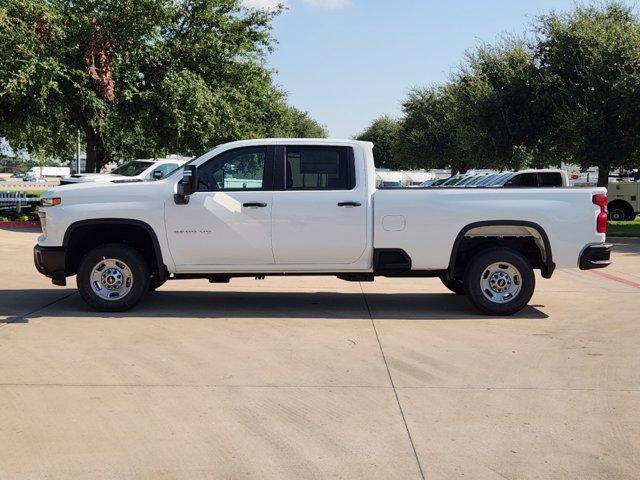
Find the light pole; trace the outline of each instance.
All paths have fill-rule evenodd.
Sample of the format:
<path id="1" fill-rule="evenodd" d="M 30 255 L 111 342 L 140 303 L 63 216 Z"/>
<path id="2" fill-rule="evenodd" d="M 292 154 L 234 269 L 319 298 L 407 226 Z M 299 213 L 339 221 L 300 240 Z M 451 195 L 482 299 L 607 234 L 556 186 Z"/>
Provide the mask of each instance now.
<path id="1" fill-rule="evenodd" d="M 76 173 L 79 174 L 81 173 L 80 168 L 80 130 L 77 131 L 76 158 Z"/>

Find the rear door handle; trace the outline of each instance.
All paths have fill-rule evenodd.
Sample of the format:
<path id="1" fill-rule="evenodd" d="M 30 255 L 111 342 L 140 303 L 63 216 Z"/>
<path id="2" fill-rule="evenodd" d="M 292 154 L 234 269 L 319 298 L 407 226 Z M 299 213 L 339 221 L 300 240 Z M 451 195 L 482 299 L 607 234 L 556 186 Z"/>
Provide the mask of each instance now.
<path id="1" fill-rule="evenodd" d="M 243 207 L 248 208 L 263 208 L 267 206 L 267 204 L 262 202 L 250 202 L 246 203 L 243 203 Z"/>
<path id="2" fill-rule="evenodd" d="M 346 202 L 339 202 L 337 205 L 340 207 L 357 207 L 361 206 L 361 203 L 359 202 L 352 201 L 348 201 Z"/>

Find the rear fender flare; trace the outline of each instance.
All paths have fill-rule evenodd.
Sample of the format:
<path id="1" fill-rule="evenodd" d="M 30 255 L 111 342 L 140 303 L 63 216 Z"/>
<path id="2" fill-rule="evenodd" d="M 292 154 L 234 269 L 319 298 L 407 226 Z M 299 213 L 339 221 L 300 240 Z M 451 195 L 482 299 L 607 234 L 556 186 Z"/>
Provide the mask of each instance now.
<path id="1" fill-rule="evenodd" d="M 539 224 L 532 222 L 516 220 L 493 220 L 476 222 L 467 225 L 461 229 L 456 238 L 451 253 L 449 265 L 447 271 L 451 277 L 454 271 L 455 265 L 460 247 L 467 233 L 475 228 L 495 226 L 520 226 L 533 229 L 539 234 L 545 248 L 543 265 L 541 269 L 541 273 L 544 278 L 550 278 L 555 270 L 555 264 L 553 260 L 551 245 L 547 233 Z"/>

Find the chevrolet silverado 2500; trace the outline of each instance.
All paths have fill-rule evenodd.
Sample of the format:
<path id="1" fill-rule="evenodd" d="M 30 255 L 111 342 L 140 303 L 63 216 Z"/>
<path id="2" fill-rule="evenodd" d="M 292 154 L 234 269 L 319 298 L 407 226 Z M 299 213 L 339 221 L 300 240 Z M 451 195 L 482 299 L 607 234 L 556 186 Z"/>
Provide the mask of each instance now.
<path id="1" fill-rule="evenodd" d="M 607 197 L 604 188 L 522 188 L 377 190 L 372 144 L 357 141 L 270 139 L 235 142 L 221 145 L 160 180 L 121 183 L 107 182 L 62 186 L 46 191 L 39 210 L 43 231 L 34 250 L 35 267 L 58 285 L 65 285 L 67 276 L 77 275 L 78 292 L 92 308 L 102 311 L 123 311 L 135 306 L 146 293 L 173 279 L 203 278 L 213 282 L 227 282 L 234 277 L 278 275 L 332 275 L 347 281 L 373 281 L 374 277 L 440 277 L 446 287 L 458 294 L 463 294 L 482 312 L 493 315 L 510 315 L 524 308 L 534 292 L 536 268 L 544 278 L 550 278 L 555 268 L 600 268 L 609 265 L 611 245 L 605 243 Z"/>

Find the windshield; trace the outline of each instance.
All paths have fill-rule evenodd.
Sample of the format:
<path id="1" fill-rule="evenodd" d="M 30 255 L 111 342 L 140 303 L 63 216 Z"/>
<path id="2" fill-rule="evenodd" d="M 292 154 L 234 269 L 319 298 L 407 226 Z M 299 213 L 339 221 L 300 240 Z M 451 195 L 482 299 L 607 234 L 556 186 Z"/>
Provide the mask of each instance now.
<path id="1" fill-rule="evenodd" d="M 516 173 L 512 172 L 510 172 L 505 174 L 501 177 L 497 179 L 493 182 L 492 181 L 491 186 L 502 186 L 508 181 L 512 178 L 516 176 Z"/>
<path id="2" fill-rule="evenodd" d="M 195 162 L 206 155 L 207 155 L 213 150 L 211 150 L 199 156 L 195 156 L 185 163 L 178 165 L 178 167 L 170 171 L 163 176 L 163 180 L 175 174 L 176 172 L 184 170 L 185 167 Z M 213 149 L 218 148 L 218 146 L 217 146 Z"/>
<path id="3" fill-rule="evenodd" d="M 477 185 L 480 186 L 485 186 L 489 184 L 497 178 L 501 174 L 492 174 L 483 178 Z"/>
<path id="4" fill-rule="evenodd" d="M 111 174 L 120 175 L 124 176 L 131 177 L 139 175 L 147 169 L 152 164 L 148 162 L 138 161 L 133 161 L 124 164 L 118 167 L 110 172 Z"/>
<path id="5" fill-rule="evenodd" d="M 470 177 L 465 178 L 461 181 L 455 184 L 455 186 L 462 186 L 467 185 L 476 178 L 474 176 L 470 176 Z"/>
<path id="6" fill-rule="evenodd" d="M 486 175 L 478 175 L 474 177 L 473 178 L 467 185 L 468 186 L 474 186 L 478 184 L 484 179 L 485 179 Z"/>

